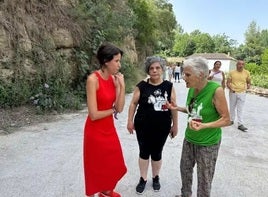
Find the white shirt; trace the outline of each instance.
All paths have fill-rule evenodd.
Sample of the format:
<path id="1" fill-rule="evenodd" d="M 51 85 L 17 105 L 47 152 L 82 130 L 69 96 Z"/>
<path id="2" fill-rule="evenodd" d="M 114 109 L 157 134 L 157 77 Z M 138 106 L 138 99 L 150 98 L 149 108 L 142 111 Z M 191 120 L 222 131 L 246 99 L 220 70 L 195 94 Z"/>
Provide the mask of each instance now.
<path id="1" fill-rule="evenodd" d="M 176 66 L 174 70 L 175 73 L 180 73 L 180 67 L 178 66 Z"/>
<path id="2" fill-rule="evenodd" d="M 223 77 L 222 71 L 216 71 L 218 72 L 212 71 L 211 72 L 209 76 L 213 76 L 212 77 L 211 81 L 213 81 L 219 84 L 220 85 L 222 85 Z"/>

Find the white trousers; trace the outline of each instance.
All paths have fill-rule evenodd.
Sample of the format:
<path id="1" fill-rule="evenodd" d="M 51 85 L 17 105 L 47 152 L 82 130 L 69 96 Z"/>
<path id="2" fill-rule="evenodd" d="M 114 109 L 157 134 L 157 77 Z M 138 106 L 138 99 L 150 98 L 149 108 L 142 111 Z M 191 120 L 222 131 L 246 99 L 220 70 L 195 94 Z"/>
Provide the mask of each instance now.
<path id="1" fill-rule="evenodd" d="M 237 114 L 237 118 L 238 126 L 242 124 L 243 124 L 243 110 L 246 98 L 246 94 L 245 92 L 239 93 L 234 93 L 230 91 L 229 94 L 229 101 L 230 115 L 231 121 L 234 121 Z"/>

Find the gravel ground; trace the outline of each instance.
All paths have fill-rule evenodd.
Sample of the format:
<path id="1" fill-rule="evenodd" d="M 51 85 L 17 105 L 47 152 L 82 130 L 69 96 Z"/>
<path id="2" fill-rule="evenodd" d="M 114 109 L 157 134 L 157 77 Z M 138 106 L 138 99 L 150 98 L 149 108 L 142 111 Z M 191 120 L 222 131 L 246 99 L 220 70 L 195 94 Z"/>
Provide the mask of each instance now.
<path id="1" fill-rule="evenodd" d="M 83 163 L 82 159 L 83 127 L 87 114 L 87 110 L 85 109 L 75 113 L 55 115 L 48 122 L 43 118 L 41 123 L 30 123 L 21 127 L 14 127 L 10 134 L 1 133 L 0 138 L 0 197 L 15 197 L 19 196 L 26 197 L 84 197 Z M 212 189 L 212 197 L 240 197 L 267 196 L 268 190 L 268 157 L 267 153 L 268 129 L 267 115 L 268 103 L 267 98 L 248 93 L 245 110 L 245 125 L 250 129 L 246 133 L 239 131 L 236 124 L 223 128 L 223 137 L 215 173 Z M 179 113 L 179 135 L 174 139 L 168 139 L 163 151 L 163 164 L 160 176 L 162 187 L 160 192 L 154 193 L 151 186 L 151 171 L 148 175 L 148 183 L 143 196 L 148 197 L 173 197 L 180 192 L 181 181 L 180 180 L 179 163 L 182 143 L 186 121 L 186 115 Z M 119 116 L 119 120 L 115 121 L 122 146 L 126 164 L 128 169 L 127 173 L 118 184 L 116 190 L 121 193 L 123 197 L 135 197 L 135 187 L 139 179 L 138 158 L 138 148 L 135 135 L 129 135 L 126 129 L 127 109 L 132 95 L 126 95 L 126 105 L 124 110 Z M 176 90 L 179 105 L 184 105 L 187 90 L 184 83 L 174 83 Z M 194 174 L 193 197 L 196 197 L 196 174 Z M 226 90 L 226 95 L 228 99 L 228 93 Z"/>

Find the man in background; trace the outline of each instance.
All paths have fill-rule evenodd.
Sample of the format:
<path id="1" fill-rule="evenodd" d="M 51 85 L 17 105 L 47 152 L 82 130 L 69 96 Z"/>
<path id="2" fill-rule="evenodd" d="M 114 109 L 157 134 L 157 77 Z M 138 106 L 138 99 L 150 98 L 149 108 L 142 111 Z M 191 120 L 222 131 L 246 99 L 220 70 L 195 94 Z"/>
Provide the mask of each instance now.
<path id="1" fill-rule="evenodd" d="M 235 115 L 237 114 L 237 117 L 238 129 L 244 132 L 245 132 L 249 129 L 243 125 L 243 110 L 246 98 L 246 90 L 250 88 L 251 84 L 250 73 L 249 71 L 244 69 L 245 64 L 243 60 L 238 60 L 236 66 L 236 70 L 231 70 L 227 78 L 227 86 L 229 89 L 229 104 L 230 110 L 231 124 L 233 124 L 235 119 Z"/>

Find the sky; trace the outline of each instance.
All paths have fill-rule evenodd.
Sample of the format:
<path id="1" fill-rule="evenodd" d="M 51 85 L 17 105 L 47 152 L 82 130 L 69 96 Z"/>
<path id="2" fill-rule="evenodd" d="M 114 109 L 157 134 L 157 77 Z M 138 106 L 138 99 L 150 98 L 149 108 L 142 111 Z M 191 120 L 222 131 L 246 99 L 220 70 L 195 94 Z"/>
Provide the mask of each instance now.
<path id="1" fill-rule="evenodd" d="M 228 39 L 234 39 L 240 44 L 244 44 L 245 38 L 244 34 L 248 29 L 249 26 L 252 21 L 255 21 L 260 31 L 263 30 L 268 29 L 268 19 L 267 0 L 169 0 L 167 1 L 173 5 L 173 10 L 176 16 L 177 23 L 181 25 L 184 31 L 185 32 L 189 33 L 197 29 L 203 33 L 207 33 L 212 36 L 218 34 L 224 34 L 230 38 Z"/>

